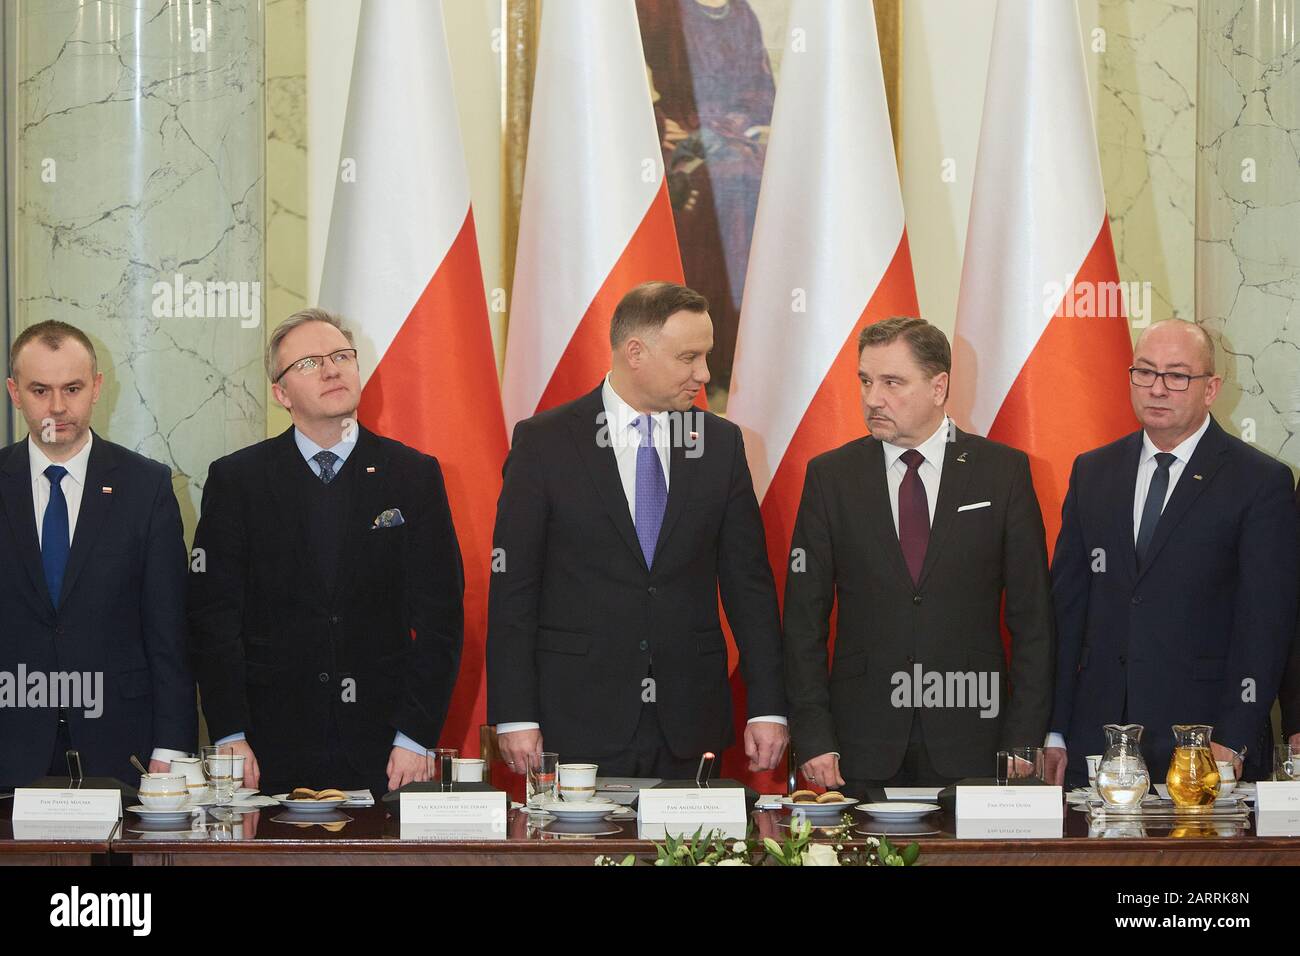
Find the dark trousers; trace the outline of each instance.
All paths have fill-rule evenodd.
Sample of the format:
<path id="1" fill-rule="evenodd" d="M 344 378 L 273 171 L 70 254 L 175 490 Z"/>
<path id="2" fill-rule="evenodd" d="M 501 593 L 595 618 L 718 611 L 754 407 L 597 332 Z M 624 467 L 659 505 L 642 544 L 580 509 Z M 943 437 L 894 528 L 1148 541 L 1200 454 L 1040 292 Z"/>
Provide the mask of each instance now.
<path id="1" fill-rule="evenodd" d="M 260 789 L 263 794 L 279 794 L 300 787 L 314 789 L 335 788 L 344 790 L 369 789 L 377 801 L 388 789 L 385 770 L 390 751 L 384 751 L 382 763 L 359 770 L 353 764 L 344 750 L 336 718 L 332 714 L 323 745 L 316 750 L 308 764 L 312 769 L 303 775 L 304 779 L 289 779 L 283 776 L 273 767 L 264 767 Z M 254 741 L 254 754 L 258 753 Z"/>
<path id="2" fill-rule="evenodd" d="M 941 775 L 932 765 L 921 729 L 921 724 L 914 714 L 908 744 L 902 763 L 894 775 L 885 780 L 853 779 L 845 778 L 845 794 L 866 799 L 868 788 L 901 787 L 946 787 L 955 784 L 957 779 Z"/>
<path id="3" fill-rule="evenodd" d="M 694 780 L 699 765 L 700 755 L 680 757 L 671 751 L 663 735 L 655 703 L 643 703 L 639 721 L 632 739 L 626 748 L 615 754 L 597 758 L 589 755 L 560 753 L 560 761 L 564 763 L 593 763 L 598 765 L 598 774 L 603 777 L 656 777 L 668 780 Z M 720 770 L 721 757 L 719 752 L 710 776 L 717 777 Z"/>

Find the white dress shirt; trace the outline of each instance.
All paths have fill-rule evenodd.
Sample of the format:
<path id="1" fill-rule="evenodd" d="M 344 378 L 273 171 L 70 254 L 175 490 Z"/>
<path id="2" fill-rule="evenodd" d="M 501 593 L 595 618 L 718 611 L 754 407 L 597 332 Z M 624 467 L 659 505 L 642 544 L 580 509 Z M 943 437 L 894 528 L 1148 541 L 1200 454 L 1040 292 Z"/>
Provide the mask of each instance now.
<path id="1" fill-rule="evenodd" d="M 349 440 L 345 439 L 328 449 L 323 448 L 295 427 L 294 432 L 294 440 L 300 452 L 315 475 L 319 478 L 321 471 L 321 464 L 312 458 L 319 452 L 329 450 L 339 458 L 334 467 L 336 472 L 341 468 L 355 446 L 355 438 Z M 393 745 L 422 755 L 426 754 L 426 748 L 398 730 L 395 736 Z M 238 732 L 215 741 L 216 746 L 247 739 L 245 732 Z"/>
<path id="2" fill-rule="evenodd" d="M 91 447 L 94 439 L 92 433 L 88 431 L 86 444 L 71 458 L 64 462 L 57 463 L 50 460 L 28 434 L 28 447 L 34 510 L 38 542 L 43 547 L 43 522 L 52 492 L 51 483 L 44 473 L 50 465 L 59 464 L 67 470 L 60 483 L 68 511 L 69 544 L 75 537 L 76 525 L 83 496 Z M 178 757 L 188 756 L 185 752 L 156 747 L 151 754 L 151 760 L 168 762 Z"/>
<path id="3" fill-rule="evenodd" d="M 931 524 L 934 518 L 945 452 L 950 439 L 955 436 L 955 432 L 950 432 L 951 423 L 946 414 L 938 429 L 915 449 L 923 456 L 924 460 L 918 468 L 918 472 L 925 489 Z M 886 469 L 886 477 L 892 514 L 896 535 L 899 531 L 899 489 L 908 469 L 901 457 L 908 449 L 882 440 Z"/>
<path id="4" fill-rule="evenodd" d="M 1161 450 L 1155 446 L 1149 435 L 1144 431 L 1142 440 L 1143 446 L 1138 466 L 1133 505 L 1133 535 L 1135 545 L 1140 528 L 1141 519 L 1152 479 L 1158 467 L 1155 457 Z M 1161 511 L 1167 505 L 1179 479 L 1209 424 L 1211 417 L 1207 414 L 1200 428 L 1170 451 L 1176 457 L 1169 469 L 1169 481 Z M 1045 746 L 1066 748 L 1066 743 L 1062 734 L 1052 732 L 1047 735 Z"/>
<path id="5" fill-rule="evenodd" d="M 635 510 L 636 492 L 636 460 L 642 437 L 636 426 L 636 421 L 642 414 L 624 401 L 615 390 L 607 373 L 602 389 L 602 394 L 607 432 L 615 457 L 621 483 L 634 525 L 636 518 Z M 670 481 L 670 448 L 671 438 L 668 411 L 652 414 L 652 440 L 661 462 L 667 491 Z M 504 722 L 497 725 L 497 735 L 526 730 L 538 730 L 540 725 L 535 722 Z M 786 724 L 788 720 L 783 716 L 768 715 L 749 719 L 747 723 L 761 721 Z"/>

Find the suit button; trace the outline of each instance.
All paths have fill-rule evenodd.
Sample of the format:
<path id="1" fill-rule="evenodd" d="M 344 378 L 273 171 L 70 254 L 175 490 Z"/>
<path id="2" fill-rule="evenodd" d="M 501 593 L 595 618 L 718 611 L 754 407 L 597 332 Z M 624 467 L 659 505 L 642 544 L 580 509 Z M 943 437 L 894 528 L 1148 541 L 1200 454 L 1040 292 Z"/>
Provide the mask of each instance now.
<path id="1" fill-rule="evenodd" d="M 922 599 L 920 595 L 915 595 L 912 600 L 912 604 L 920 606 L 922 602 Z"/>
<path id="2" fill-rule="evenodd" d="M 1135 595 L 1131 601 L 1132 605 L 1140 605 L 1142 602 L 1142 597 Z"/>
<path id="3" fill-rule="evenodd" d="M 62 635 L 66 632 L 64 626 L 60 625 L 56 625 L 54 628 L 54 633 L 58 635 Z"/>
<path id="4" fill-rule="evenodd" d="M 1122 655 L 1119 658 L 1119 662 L 1121 666 L 1126 666 L 1126 657 Z"/>
<path id="5" fill-rule="evenodd" d="M 657 595 L 657 587 L 653 586 L 647 587 L 647 593 L 652 597 Z"/>
<path id="6" fill-rule="evenodd" d="M 910 665 L 915 663 L 914 658 L 911 654 L 906 657 L 906 663 Z"/>
<path id="7" fill-rule="evenodd" d="M 639 649 L 643 651 L 648 650 L 648 641 L 642 639 L 639 643 Z"/>
<path id="8" fill-rule="evenodd" d="M 329 681 L 329 677 L 328 673 L 323 672 L 318 675 L 318 680 L 322 683 L 326 683 Z"/>
<path id="9" fill-rule="evenodd" d="M 340 616 L 336 615 L 331 615 L 328 620 L 330 624 L 335 625 L 339 624 L 341 620 Z"/>

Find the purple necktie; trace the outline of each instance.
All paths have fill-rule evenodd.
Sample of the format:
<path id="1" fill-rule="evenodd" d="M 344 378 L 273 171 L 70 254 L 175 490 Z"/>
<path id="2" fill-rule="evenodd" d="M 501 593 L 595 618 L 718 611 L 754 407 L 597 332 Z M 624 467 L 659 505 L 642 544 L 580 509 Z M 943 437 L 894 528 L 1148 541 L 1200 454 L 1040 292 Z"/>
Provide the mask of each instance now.
<path id="1" fill-rule="evenodd" d="M 638 538 L 648 567 L 653 565 L 655 550 L 666 507 L 667 493 L 666 483 L 659 456 L 653 444 L 653 419 L 648 415 L 640 415 L 634 422 L 640 437 L 636 460 L 635 521 Z"/>
<path id="2" fill-rule="evenodd" d="M 908 449 L 900 458 L 908 468 L 899 489 L 898 500 L 898 525 L 900 545 L 914 584 L 918 584 L 924 563 L 930 529 L 930 519 L 926 491 L 919 474 L 919 467 L 926 459 L 914 449 Z"/>

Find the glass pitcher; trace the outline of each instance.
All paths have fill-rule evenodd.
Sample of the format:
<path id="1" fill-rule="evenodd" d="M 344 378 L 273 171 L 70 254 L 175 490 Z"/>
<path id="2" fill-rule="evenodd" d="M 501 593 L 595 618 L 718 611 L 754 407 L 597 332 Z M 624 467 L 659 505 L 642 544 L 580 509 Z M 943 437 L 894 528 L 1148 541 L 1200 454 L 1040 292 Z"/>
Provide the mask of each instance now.
<path id="1" fill-rule="evenodd" d="M 1122 725 L 1108 724 L 1103 727 L 1106 737 L 1106 749 L 1097 769 L 1096 787 L 1107 808 L 1115 809 L 1134 809 L 1140 806 L 1150 788 L 1150 772 L 1141 754 L 1140 741 L 1144 726 L 1136 724 Z"/>
<path id="2" fill-rule="evenodd" d="M 1215 803 L 1220 783 L 1220 775 L 1211 748 L 1212 727 L 1208 725 L 1173 725 L 1175 745 L 1166 781 L 1170 797 L 1175 806 L 1182 808 L 1207 807 Z"/>

